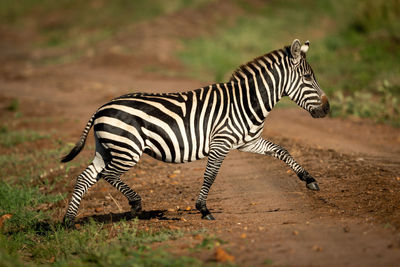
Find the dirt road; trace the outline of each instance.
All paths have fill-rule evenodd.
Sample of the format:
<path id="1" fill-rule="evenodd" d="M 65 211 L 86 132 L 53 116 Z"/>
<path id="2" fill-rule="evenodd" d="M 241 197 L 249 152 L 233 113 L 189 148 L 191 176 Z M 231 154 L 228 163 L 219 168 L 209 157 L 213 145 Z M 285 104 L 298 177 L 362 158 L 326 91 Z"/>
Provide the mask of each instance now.
<path id="1" fill-rule="evenodd" d="M 399 212 L 400 130 L 387 126 L 373 124 L 369 122 L 328 118 L 316 120 L 299 108 L 273 110 L 267 122 L 263 136 L 285 147 L 320 182 L 321 192 L 310 192 L 288 167 L 278 160 L 263 156 L 235 151 L 231 152 L 225 160 L 207 201 L 217 220 L 213 222 L 203 221 L 194 209 L 194 202 L 201 184 L 205 160 L 181 165 L 165 164 L 144 156 L 139 164 L 123 178 L 141 194 L 146 214 L 139 223 L 141 227 L 169 227 L 195 231 L 203 228 L 227 243 L 222 247 L 235 257 L 235 262 L 241 265 L 253 266 L 271 262 L 276 265 L 305 266 L 395 266 L 400 260 L 400 216 Z M 80 65 L 64 67 L 59 69 L 44 69 L 26 79 L 7 81 L 2 85 L 1 95 L 3 100 L 18 98 L 21 103 L 21 112 L 29 117 L 48 117 L 54 119 L 55 138 L 75 142 L 89 116 L 98 106 L 114 96 L 130 91 L 151 91 L 155 92 L 176 91 L 200 87 L 200 82 L 155 77 L 143 79 L 103 68 L 91 68 Z M 98 182 L 84 198 L 79 216 L 83 220 L 92 217 L 107 222 L 123 218 L 129 207 L 122 195 L 103 182 Z M 189 253 L 185 249 L 191 241 L 186 238 L 171 243 L 172 250 L 178 254 Z M 81 169 L 77 167 L 63 183 L 68 182 L 68 188 L 71 192 L 75 177 Z M 214 251 L 210 250 L 208 254 L 194 255 L 205 260 L 212 260 Z M 89 139 L 87 150 L 79 157 L 89 159 L 92 153 Z M 64 202 L 58 208 L 60 220 L 65 209 Z M 40 126 L 28 123 L 27 127 L 40 128 Z M 59 125 L 57 118 L 65 118 Z"/>

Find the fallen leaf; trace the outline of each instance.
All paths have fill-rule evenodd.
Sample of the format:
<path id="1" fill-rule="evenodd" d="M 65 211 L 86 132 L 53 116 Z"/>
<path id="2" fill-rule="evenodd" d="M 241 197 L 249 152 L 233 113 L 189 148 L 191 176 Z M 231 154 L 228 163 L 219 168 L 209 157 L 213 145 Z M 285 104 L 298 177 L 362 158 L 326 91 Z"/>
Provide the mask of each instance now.
<path id="1" fill-rule="evenodd" d="M 240 236 L 240 238 L 244 239 L 245 237 L 246 239 L 246 234 L 244 233 L 243 232 Z"/>
<path id="2" fill-rule="evenodd" d="M 177 177 L 177 174 L 173 173 L 171 174 L 170 175 L 169 173 L 168 178 L 173 178 Z"/>
<path id="3" fill-rule="evenodd" d="M 296 231 L 294 231 L 291 233 L 296 236 L 300 233 L 299 232 L 295 230 Z"/>
<path id="4" fill-rule="evenodd" d="M 199 234 L 196 235 L 192 237 L 196 240 L 203 240 L 203 236 Z"/>
<path id="5" fill-rule="evenodd" d="M 95 207 L 95 212 L 101 212 L 102 210 L 102 208 L 101 207 L 97 207 L 96 209 Z"/>
<path id="6" fill-rule="evenodd" d="M 235 258 L 233 257 L 235 256 L 231 255 L 221 248 L 221 247 L 217 247 L 215 251 L 215 258 L 217 262 L 233 262 Z"/>
<path id="7" fill-rule="evenodd" d="M 188 205 L 185 209 L 186 211 L 190 211 L 191 209 L 190 205 L 189 207 Z"/>
<path id="8" fill-rule="evenodd" d="M 323 248 L 319 246 L 315 245 L 312 247 L 312 249 L 313 251 L 320 252 L 324 249 Z"/>
<path id="9" fill-rule="evenodd" d="M 181 170 L 177 169 L 178 170 L 174 170 L 173 173 L 174 174 L 180 174 L 181 172 Z"/>
<path id="10" fill-rule="evenodd" d="M 11 214 L 5 214 L 1 216 L 0 219 L 0 227 L 2 227 L 5 221 L 9 219 L 14 215 Z"/>

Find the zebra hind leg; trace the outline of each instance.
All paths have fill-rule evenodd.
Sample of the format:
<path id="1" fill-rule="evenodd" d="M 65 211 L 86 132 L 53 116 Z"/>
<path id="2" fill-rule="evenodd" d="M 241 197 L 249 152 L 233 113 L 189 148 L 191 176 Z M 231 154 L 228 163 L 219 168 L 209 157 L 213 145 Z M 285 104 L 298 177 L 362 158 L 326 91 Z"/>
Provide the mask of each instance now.
<path id="1" fill-rule="evenodd" d="M 83 196 L 91 186 L 95 184 L 98 180 L 98 175 L 102 168 L 101 164 L 98 164 L 101 159 L 96 157 L 94 161 L 78 176 L 74 189 L 73 193 L 63 220 L 64 225 L 69 228 L 74 228 L 75 224 L 74 223 L 81 201 Z"/>
<path id="2" fill-rule="evenodd" d="M 122 181 L 120 177 L 123 173 L 127 171 L 137 163 L 133 162 L 125 162 L 123 168 L 120 162 L 117 166 L 111 161 L 100 174 L 101 179 L 102 178 L 121 192 L 128 200 L 131 207 L 131 214 L 135 217 L 139 216 L 142 210 L 141 198 L 139 194 L 138 194 Z"/>

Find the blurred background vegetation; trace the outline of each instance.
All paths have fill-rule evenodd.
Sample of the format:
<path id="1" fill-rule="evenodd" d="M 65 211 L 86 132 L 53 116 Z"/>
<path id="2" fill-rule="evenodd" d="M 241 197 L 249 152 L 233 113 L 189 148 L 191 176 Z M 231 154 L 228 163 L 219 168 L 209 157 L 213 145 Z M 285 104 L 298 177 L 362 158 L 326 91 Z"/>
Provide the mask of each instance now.
<path id="1" fill-rule="evenodd" d="M 231 15 L 221 12 L 219 22 L 207 33 L 194 37 L 180 38 L 182 43 L 176 51 L 176 57 L 185 67 L 185 71 L 178 70 L 172 75 L 190 77 L 203 81 L 223 82 L 227 80 L 233 70 L 239 65 L 255 57 L 288 44 L 295 38 L 311 41 L 309 60 L 323 89 L 329 94 L 332 104 L 332 116 L 349 116 L 365 117 L 399 126 L 400 122 L 399 98 L 400 94 L 400 6 L 399 0 L 353 0 L 341 1 L 327 0 L 315 1 L 311 0 L 287 1 L 235 0 L 228 3 L 241 11 L 236 13 L 232 23 L 225 23 L 223 17 Z M 86 47 L 94 47 L 105 40 L 111 40 L 125 31 L 136 31 L 132 25 L 166 15 L 180 16 L 181 10 L 204 8 L 218 1 L 208 0 L 134 1 L 124 0 L 108 1 L 96 0 L 92 1 L 74 0 L 3 0 L 0 4 L 0 21 L 2 25 L 17 31 L 21 30 L 32 33 L 31 46 L 35 48 L 55 48 L 68 50 L 69 54 L 45 61 L 46 64 L 62 64 L 81 59 L 89 54 L 93 56 L 93 50 L 87 52 Z M 125 48 L 125 54 L 136 53 Z M 165 69 L 166 73 L 171 76 L 171 70 Z M 154 69 L 160 70 L 156 65 Z"/>

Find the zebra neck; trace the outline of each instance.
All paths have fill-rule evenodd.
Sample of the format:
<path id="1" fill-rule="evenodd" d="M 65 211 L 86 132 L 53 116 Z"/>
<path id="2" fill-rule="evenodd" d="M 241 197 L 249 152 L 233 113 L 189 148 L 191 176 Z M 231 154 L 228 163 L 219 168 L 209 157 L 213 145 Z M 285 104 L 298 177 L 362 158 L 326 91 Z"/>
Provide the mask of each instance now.
<path id="1" fill-rule="evenodd" d="M 278 90 L 276 83 L 269 80 L 265 79 L 265 75 L 256 75 L 253 77 L 245 76 L 240 79 L 237 84 L 244 100 L 244 101 L 248 103 L 251 113 L 258 122 L 263 122 L 269 113 L 279 100 L 282 96 L 280 90 Z"/>

